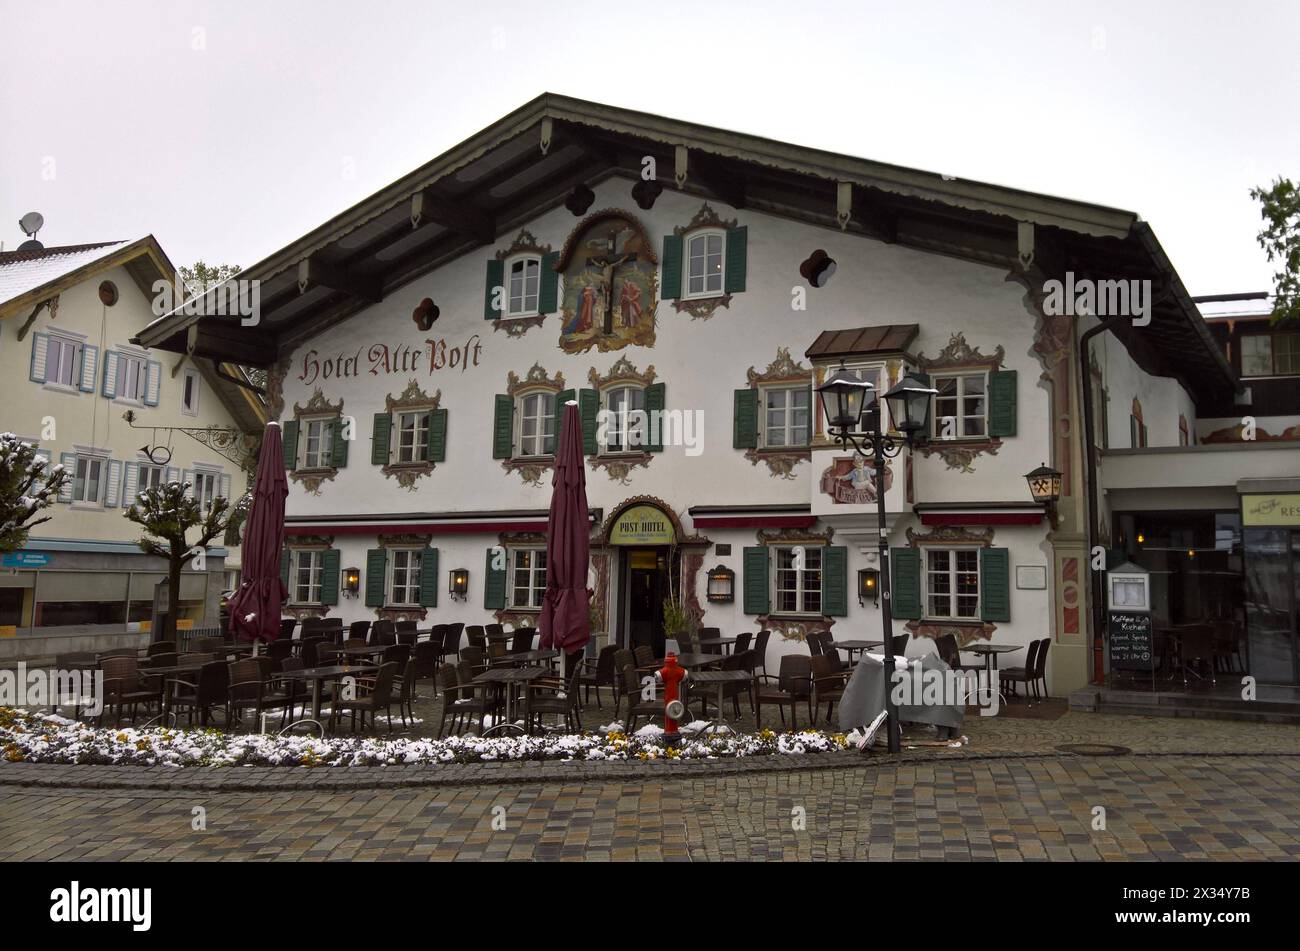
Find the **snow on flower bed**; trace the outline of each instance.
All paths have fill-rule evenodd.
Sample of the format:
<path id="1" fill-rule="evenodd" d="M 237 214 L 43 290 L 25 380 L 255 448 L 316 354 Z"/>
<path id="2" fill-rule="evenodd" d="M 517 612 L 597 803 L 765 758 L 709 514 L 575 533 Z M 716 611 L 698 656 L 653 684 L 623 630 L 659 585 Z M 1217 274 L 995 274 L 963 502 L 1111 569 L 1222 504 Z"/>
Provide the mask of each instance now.
<path id="1" fill-rule="evenodd" d="M 756 734 L 712 734 L 703 738 L 687 733 L 676 749 L 664 747 L 661 732 L 639 730 L 629 738 L 617 722 L 593 734 L 482 738 L 471 735 L 444 738 L 398 738 L 279 736 L 272 734 L 227 734 L 216 730 L 151 728 L 98 728 L 59 716 L 38 714 L 0 706 L 0 757 L 8 761 L 92 765 L 193 766 L 360 766 L 511 761 L 617 761 L 675 759 L 714 759 L 832 752 L 850 748 L 846 736 L 816 731 L 778 734 L 766 729 Z"/>

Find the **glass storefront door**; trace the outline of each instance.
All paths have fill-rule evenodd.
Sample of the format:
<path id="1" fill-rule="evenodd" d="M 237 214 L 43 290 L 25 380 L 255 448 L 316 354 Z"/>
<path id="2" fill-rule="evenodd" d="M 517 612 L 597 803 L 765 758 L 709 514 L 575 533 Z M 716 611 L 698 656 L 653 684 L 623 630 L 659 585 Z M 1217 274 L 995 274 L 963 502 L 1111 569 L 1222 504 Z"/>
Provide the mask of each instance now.
<path id="1" fill-rule="evenodd" d="M 1245 552 L 1246 612 L 1250 673 L 1263 683 L 1300 683 L 1300 569 L 1300 531 L 1283 528 L 1247 528 L 1242 532 Z"/>

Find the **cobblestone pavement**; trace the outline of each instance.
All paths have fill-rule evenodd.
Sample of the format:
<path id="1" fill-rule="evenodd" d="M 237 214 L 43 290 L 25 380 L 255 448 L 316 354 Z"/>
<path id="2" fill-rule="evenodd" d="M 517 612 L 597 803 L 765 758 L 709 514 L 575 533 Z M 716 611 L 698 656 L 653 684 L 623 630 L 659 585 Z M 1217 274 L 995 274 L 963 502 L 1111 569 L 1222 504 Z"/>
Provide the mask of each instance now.
<path id="1" fill-rule="evenodd" d="M 675 778 L 356 790 L 234 792 L 7 788 L 0 800 L 0 860 L 248 860 L 299 859 L 792 860 L 839 859 L 1046 860 L 1294 859 L 1300 856 L 1300 759 L 1296 758 L 1163 756 L 981 760 Z M 192 830 L 195 806 L 206 810 L 206 831 Z M 1094 829 L 1096 806 L 1105 809 L 1105 830 Z"/>

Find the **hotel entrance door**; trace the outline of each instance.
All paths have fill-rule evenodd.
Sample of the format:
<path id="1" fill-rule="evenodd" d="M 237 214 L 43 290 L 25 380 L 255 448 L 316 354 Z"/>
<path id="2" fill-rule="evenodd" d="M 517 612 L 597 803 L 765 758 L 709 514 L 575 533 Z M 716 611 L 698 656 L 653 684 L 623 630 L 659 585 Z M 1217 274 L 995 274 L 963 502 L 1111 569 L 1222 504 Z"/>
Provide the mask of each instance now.
<path id="1" fill-rule="evenodd" d="M 667 593 L 667 578 L 666 549 L 623 549 L 626 566 L 628 620 L 626 645 L 630 647 L 642 645 L 649 646 L 656 657 L 664 656 L 663 600 Z"/>
<path id="2" fill-rule="evenodd" d="M 1300 530 L 1281 528 L 1246 528 L 1243 533 L 1245 554 L 1246 614 L 1249 650 L 1248 671 L 1263 683 L 1300 683 Z"/>

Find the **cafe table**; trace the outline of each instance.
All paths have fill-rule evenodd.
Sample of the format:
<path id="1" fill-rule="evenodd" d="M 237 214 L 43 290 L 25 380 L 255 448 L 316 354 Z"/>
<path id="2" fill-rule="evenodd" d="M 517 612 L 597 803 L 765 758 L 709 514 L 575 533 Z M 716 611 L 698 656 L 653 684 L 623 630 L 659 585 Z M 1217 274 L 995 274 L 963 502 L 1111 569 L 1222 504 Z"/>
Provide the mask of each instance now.
<path id="1" fill-rule="evenodd" d="M 724 660 L 725 655 L 721 654 L 689 653 L 677 653 L 676 658 L 678 666 L 688 669 L 699 667 L 708 667 L 720 663 Z"/>
<path id="2" fill-rule="evenodd" d="M 745 682 L 751 682 L 751 675 L 748 671 L 738 670 L 700 670 L 689 672 L 687 684 L 692 690 L 696 687 L 711 687 L 716 685 L 718 693 L 717 698 L 717 714 L 709 723 L 703 732 L 708 733 L 708 727 L 717 724 L 727 725 L 723 713 L 723 705 L 726 684 Z"/>
<path id="3" fill-rule="evenodd" d="M 873 650 L 883 646 L 883 641 L 877 640 L 851 640 L 834 641 L 833 646 L 848 653 L 850 666 L 855 663 L 854 656 L 868 650 Z"/>
<path id="4" fill-rule="evenodd" d="M 389 645 L 357 645 L 359 646 L 335 648 L 334 654 L 348 658 L 360 658 L 380 656 L 386 651 Z"/>
<path id="5" fill-rule="evenodd" d="M 730 653 L 738 638 L 733 637 L 713 637 L 701 639 L 697 642 L 700 647 L 718 647 L 723 648 L 725 653 Z"/>
<path id="6" fill-rule="evenodd" d="M 165 725 L 169 722 L 168 715 L 170 711 L 172 695 L 169 686 L 173 679 L 185 674 L 196 674 L 206 663 L 189 662 L 161 667 L 137 667 L 137 673 L 140 678 L 162 677 L 163 683 L 160 710 L 160 722 Z"/>
<path id="7" fill-rule="evenodd" d="M 534 680 L 552 673 L 548 668 L 538 667 L 502 667 L 491 668 L 473 678 L 473 683 L 499 685 L 505 687 L 505 713 L 503 722 L 483 731 L 483 737 L 510 730 L 519 731 L 525 735 L 529 732 L 526 726 L 523 730 L 515 724 L 514 711 L 514 692 L 517 687 L 522 686 L 524 694 L 524 720 L 528 723 L 529 706 L 527 696 L 527 685 Z"/>
<path id="8" fill-rule="evenodd" d="M 312 704 L 313 718 L 317 723 L 321 723 L 322 682 L 332 681 L 359 674 L 372 673 L 378 669 L 377 665 L 367 664 L 346 664 L 315 667 L 277 673 L 272 676 L 282 680 L 301 680 L 312 684 Z"/>
<path id="9" fill-rule="evenodd" d="M 541 649 L 511 654 L 507 654 L 500 656 L 487 658 L 492 666 L 504 666 L 521 665 L 530 666 L 553 661 L 561 656 L 560 650 L 550 649 Z"/>
<path id="10" fill-rule="evenodd" d="M 960 650 L 983 656 L 985 660 L 986 669 L 991 673 L 998 668 L 998 656 L 1025 649 L 1023 645 L 1015 645 L 984 643 L 969 645 Z"/>

